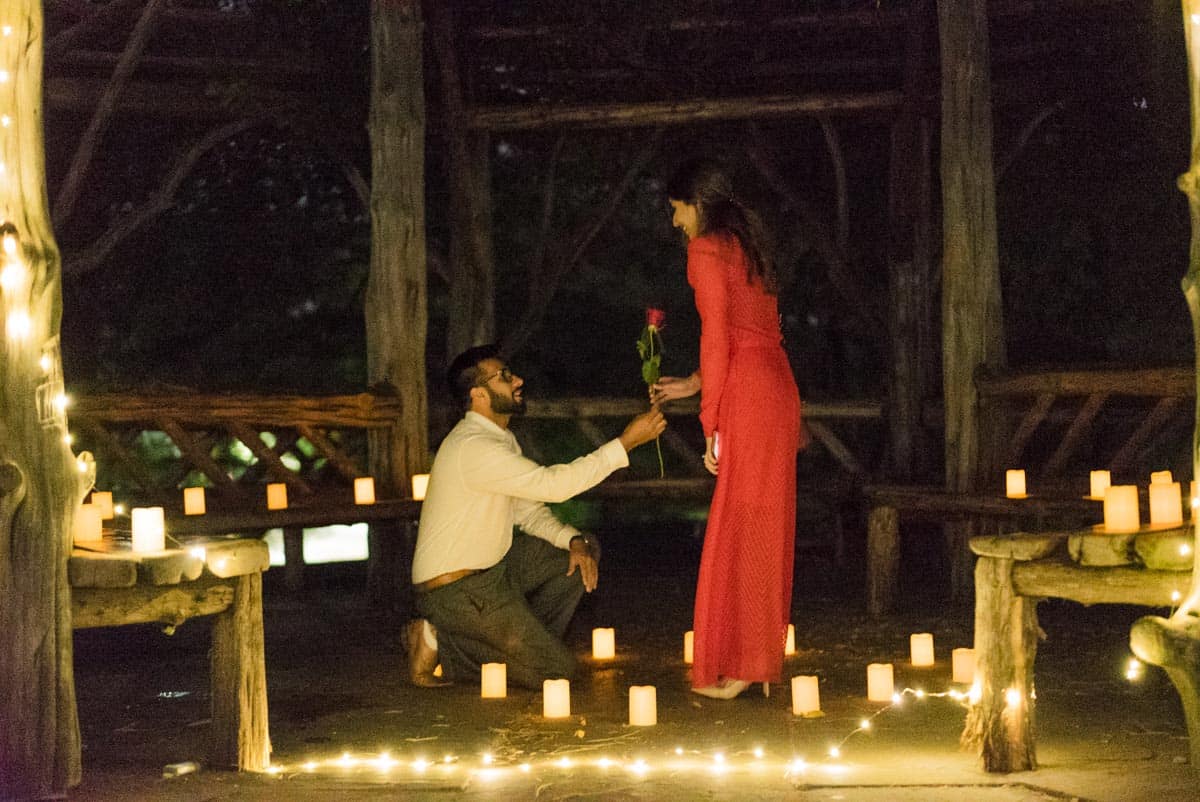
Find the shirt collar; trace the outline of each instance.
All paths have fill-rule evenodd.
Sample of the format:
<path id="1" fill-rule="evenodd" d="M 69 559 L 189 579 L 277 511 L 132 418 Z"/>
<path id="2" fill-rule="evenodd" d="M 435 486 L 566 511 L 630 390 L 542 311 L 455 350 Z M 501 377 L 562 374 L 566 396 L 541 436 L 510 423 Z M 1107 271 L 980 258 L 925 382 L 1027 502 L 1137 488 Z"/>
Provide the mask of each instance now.
<path id="1" fill-rule="evenodd" d="M 464 419 L 470 421 L 477 426 L 481 426 L 490 431 L 503 436 L 512 436 L 511 431 L 501 427 L 491 420 L 484 416 L 476 412 L 468 410 L 465 414 Z"/>

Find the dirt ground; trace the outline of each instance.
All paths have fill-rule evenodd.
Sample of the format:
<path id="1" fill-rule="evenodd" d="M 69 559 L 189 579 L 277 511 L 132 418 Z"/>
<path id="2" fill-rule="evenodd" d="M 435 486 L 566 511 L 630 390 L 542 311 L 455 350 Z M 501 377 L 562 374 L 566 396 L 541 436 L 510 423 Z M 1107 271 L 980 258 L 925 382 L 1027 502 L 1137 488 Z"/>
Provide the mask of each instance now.
<path id="1" fill-rule="evenodd" d="M 942 602 L 936 561 L 913 560 L 906 581 L 906 609 L 882 621 L 865 615 L 854 569 L 839 570 L 820 554 L 800 554 L 793 616 L 800 652 L 787 660 L 785 675 L 819 675 L 823 718 L 792 717 L 787 685 L 775 684 L 768 699 L 756 688 L 734 701 L 712 701 L 689 693 L 682 651 L 700 545 L 687 528 L 663 532 L 640 527 L 606 532 L 601 587 L 581 608 L 568 636 L 583 664 L 571 691 L 572 717 L 554 722 L 541 717 L 541 693 L 511 689 L 506 700 L 480 700 L 478 684 L 422 691 L 404 683 L 401 617 L 371 608 L 363 596 L 361 567 L 313 569 L 303 599 L 287 598 L 278 572 L 267 575 L 265 616 L 273 775 L 240 775 L 203 766 L 208 715 L 206 622 L 188 622 L 169 638 L 153 626 L 84 631 L 76 635 L 76 674 L 84 751 L 84 783 L 69 794 L 71 800 L 125 801 L 434 799 L 645 800 L 976 800 L 994 802 L 1071 799 L 1123 802 L 1200 800 L 1200 777 L 1188 766 L 1186 733 L 1177 697 L 1160 670 L 1149 668 L 1138 683 L 1125 680 L 1128 627 L 1145 608 L 1090 608 L 1063 602 L 1044 602 L 1039 611 L 1047 637 L 1037 657 L 1039 770 L 1011 775 L 988 775 L 958 744 L 965 709 L 950 697 L 906 695 L 898 707 L 866 702 L 866 664 L 894 662 L 898 687 L 937 693 L 950 689 L 949 649 L 971 644 L 971 613 Z M 657 688 L 658 725 L 628 726 L 628 687 L 648 684 Z M 908 667 L 908 637 L 919 630 L 934 633 L 939 663 L 929 670 Z M 617 632 L 618 659 L 600 664 L 588 658 L 592 626 L 613 626 Z M 188 761 L 199 770 L 167 779 L 163 768 Z"/>

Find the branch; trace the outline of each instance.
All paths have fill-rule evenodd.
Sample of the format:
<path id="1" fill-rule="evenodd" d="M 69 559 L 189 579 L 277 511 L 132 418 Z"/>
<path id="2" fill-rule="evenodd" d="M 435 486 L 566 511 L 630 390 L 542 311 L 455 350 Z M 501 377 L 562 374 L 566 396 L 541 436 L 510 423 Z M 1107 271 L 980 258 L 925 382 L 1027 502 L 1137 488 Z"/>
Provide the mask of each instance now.
<path id="1" fill-rule="evenodd" d="M 78 198 L 79 192 L 95 152 L 117 109 L 117 101 L 129 80 L 152 34 L 157 16 L 168 0 L 149 0 L 130 37 L 129 41 L 118 62 L 101 96 L 97 107 L 84 133 L 55 199 L 51 216 L 56 227 L 62 229 L 68 221 Z"/>
<path id="2" fill-rule="evenodd" d="M 546 174 L 543 181 L 543 198 L 538 243 L 531 262 L 530 281 L 540 280 L 540 275 L 544 268 L 551 231 L 556 196 L 555 191 L 555 179 L 561 152 L 565 142 L 565 135 L 560 134 L 557 138 L 552 149 Z"/>
<path id="3" fill-rule="evenodd" d="M 61 31 L 44 44 L 44 58 L 47 63 L 58 58 L 73 48 L 79 42 L 95 31 L 102 29 L 113 21 L 124 17 L 146 0 L 114 0 L 101 6 L 80 3 L 86 7 L 85 14 L 76 23 Z"/>
<path id="4" fill-rule="evenodd" d="M 97 268 L 119 244 L 171 207 L 179 187 L 192 171 L 199 160 L 209 151 L 240 133 L 264 122 L 265 117 L 252 117 L 230 123 L 212 130 L 181 155 L 167 172 L 164 182 L 156 193 L 140 207 L 120 219 L 84 250 L 63 256 L 63 276 L 77 276 L 85 274 Z"/>
<path id="5" fill-rule="evenodd" d="M 996 172 L 995 180 L 997 185 L 1028 143 L 1035 131 L 1050 117 L 1064 107 L 1063 101 L 1058 101 L 1040 112 L 1023 127 L 1012 147 L 1002 160 Z"/>
<path id="6" fill-rule="evenodd" d="M 846 171 L 841 147 L 836 129 L 827 115 L 820 115 L 819 120 L 833 164 L 836 190 L 837 226 L 837 246 L 842 253 L 846 252 L 849 239 L 849 216 Z"/>

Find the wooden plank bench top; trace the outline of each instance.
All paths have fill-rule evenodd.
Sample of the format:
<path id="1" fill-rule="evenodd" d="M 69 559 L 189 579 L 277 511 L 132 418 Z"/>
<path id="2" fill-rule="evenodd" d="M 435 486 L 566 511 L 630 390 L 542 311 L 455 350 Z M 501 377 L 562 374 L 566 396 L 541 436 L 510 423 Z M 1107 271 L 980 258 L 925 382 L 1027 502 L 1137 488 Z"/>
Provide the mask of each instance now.
<path id="1" fill-rule="evenodd" d="M 212 715 L 209 760 L 213 766 L 263 772 L 270 764 L 262 605 L 262 574 L 269 566 L 268 548 L 262 540 L 223 538 L 191 542 L 185 547 L 143 554 L 113 548 L 104 552 L 75 548 L 67 561 L 72 601 L 72 626 L 77 629 L 157 622 L 171 628 L 198 616 L 214 615 L 210 661 Z"/>

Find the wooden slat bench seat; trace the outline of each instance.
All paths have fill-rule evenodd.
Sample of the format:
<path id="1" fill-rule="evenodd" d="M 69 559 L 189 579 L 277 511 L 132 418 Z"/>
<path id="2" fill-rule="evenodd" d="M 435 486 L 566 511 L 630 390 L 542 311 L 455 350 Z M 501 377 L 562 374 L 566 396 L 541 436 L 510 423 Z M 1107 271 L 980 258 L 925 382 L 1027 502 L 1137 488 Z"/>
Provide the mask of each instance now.
<path id="1" fill-rule="evenodd" d="M 68 563 L 74 629 L 156 622 L 173 628 L 194 617 L 214 615 L 210 659 L 212 714 L 209 760 L 213 766 L 260 772 L 268 768 L 270 759 L 262 605 L 262 575 L 269 563 L 266 545 L 260 540 L 223 539 L 191 544 L 191 548 L 140 555 L 125 551 L 96 552 L 74 549 Z M 198 545 L 204 549 L 202 555 L 192 549 Z"/>

